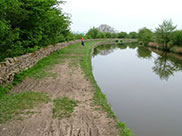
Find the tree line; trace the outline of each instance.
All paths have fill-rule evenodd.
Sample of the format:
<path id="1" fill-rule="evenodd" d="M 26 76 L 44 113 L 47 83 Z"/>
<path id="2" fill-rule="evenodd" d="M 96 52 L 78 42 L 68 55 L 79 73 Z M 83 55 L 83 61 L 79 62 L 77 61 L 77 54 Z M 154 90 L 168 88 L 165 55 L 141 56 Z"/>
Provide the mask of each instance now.
<path id="1" fill-rule="evenodd" d="M 18 56 L 30 52 L 34 51 L 42 47 L 64 41 L 69 40 L 70 30 L 69 31 L 70 20 L 68 16 L 61 11 L 58 6 L 64 2 L 60 0 L 0 0 L 0 57 L 1 62 L 4 58 Z"/>
<path id="2" fill-rule="evenodd" d="M 134 39 L 138 38 L 138 36 L 137 32 L 131 32 L 129 33 L 121 31 L 123 32 L 105 32 L 99 31 L 99 29 L 95 27 L 94 27 L 89 30 L 88 31 L 85 36 L 88 38 L 96 39 L 99 38 L 130 38 Z"/>

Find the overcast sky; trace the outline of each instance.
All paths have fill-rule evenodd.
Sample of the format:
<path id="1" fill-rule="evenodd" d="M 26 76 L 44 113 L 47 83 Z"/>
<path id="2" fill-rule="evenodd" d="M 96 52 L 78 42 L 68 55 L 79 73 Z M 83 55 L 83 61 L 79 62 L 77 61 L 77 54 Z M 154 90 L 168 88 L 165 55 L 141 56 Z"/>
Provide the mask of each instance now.
<path id="1" fill-rule="evenodd" d="M 127 32 L 136 31 L 142 27 L 146 27 L 153 30 L 159 25 L 157 24 L 161 24 L 164 19 L 172 19 L 173 23 L 177 25 L 178 25 L 177 29 L 182 29 L 182 0 L 66 0 L 66 1 L 65 5 L 61 5 L 62 9 L 63 7 L 63 12 L 69 13 L 73 16 L 71 18 L 72 22 L 71 29 L 74 32 L 86 32 L 91 28 L 94 26 L 97 27 L 101 25 L 101 24 L 105 24 L 109 25 L 113 27 L 118 31 L 123 31 Z"/>

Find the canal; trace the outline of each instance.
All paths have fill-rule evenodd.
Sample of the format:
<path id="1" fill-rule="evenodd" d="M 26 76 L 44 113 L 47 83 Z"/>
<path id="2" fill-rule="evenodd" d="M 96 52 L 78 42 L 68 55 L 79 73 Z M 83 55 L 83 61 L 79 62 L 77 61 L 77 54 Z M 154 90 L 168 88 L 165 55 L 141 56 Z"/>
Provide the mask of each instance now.
<path id="1" fill-rule="evenodd" d="M 130 128 L 136 136 L 181 136 L 182 134 L 182 65 L 182 56 L 164 52 L 158 50 L 150 49 L 146 47 L 138 47 L 137 44 L 125 44 L 123 45 L 102 45 L 95 48 L 92 58 L 93 73 L 96 80 L 101 90 L 107 97 L 108 101 L 111 105 L 114 112 L 118 118 L 120 120 L 126 123 L 128 128 Z"/>

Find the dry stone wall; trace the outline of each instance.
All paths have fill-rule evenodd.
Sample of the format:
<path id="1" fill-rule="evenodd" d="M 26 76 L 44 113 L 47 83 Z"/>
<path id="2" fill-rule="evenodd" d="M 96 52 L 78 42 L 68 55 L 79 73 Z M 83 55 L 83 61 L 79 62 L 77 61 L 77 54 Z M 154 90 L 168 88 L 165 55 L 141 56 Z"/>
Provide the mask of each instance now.
<path id="1" fill-rule="evenodd" d="M 47 48 L 42 48 L 39 50 L 32 53 L 29 53 L 18 57 L 10 58 L 6 58 L 5 61 L 0 63 L 0 83 L 1 85 L 7 82 L 13 81 L 14 77 L 15 74 L 25 70 L 32 67 L 33 66 L 40 60 L 61 49 L 67 46 L 75 43 L 79 43 L 80 41 L 81 40 L 78 40 L 74 41 L 66 42 L 55 44 L 57 45 L 52 45 L 45 47 Z M 90 41 L 92 40 L 87 40 Z"/>

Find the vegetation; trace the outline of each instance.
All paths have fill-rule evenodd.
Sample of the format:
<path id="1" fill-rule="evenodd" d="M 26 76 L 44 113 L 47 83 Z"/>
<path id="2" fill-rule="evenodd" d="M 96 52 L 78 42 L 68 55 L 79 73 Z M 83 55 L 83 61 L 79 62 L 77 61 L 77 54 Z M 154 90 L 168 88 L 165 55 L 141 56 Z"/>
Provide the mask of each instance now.
<path id="1" fill-rule="evenodd" d="M 172 20 L 164 20 L 162 24 L 158 26 L 160 27 L 156 28 L 156 33 L 155 31 L 156 35 L 156 39 L 158 43 L 162 44 L 163 48 L 163 49 L 168 50 L 168 48 L 169 50 L 168 45 L 170 41 L 170 37 L 171 33 L 175 30 L 176 26 L 173 25 Z"/>
<path id="2" fill-rule="evenodd" d="M 0 61 L 7 57 L 12 57 L 20 55 L 29 52 L 34 51 L 42 47 L 46 46 L 50 44 L 54 44 L 59 42 L 68 40 L 70 32 L 68 27 L 70 23 L 69 18 L 64 14 L 63 14 L 61 10 L 57 8 L 59 4 L 62 4 L 63 2 L 59 0 L 47 0 L 49 1 L 37 0 L 34 1 L 30 0 L 1 0 L 0 3 L 0 57 Z"/>
<path id="3" fill-rule="evenodd" d="M 173 32 L 172 32 L 170 37 L 171 41 L 170 42 L 172 43 L 169 43 L 173 46 L 177 46 L 182 47 L 182 30 L 177 30 Z"/>
<path id="4" fill-rule="evenodd" d="M 60 119 L 67 117 L 70 117 L 72 112 L 74 111 L 74 107 L 77 106 L 77 102 L 66 97 L 62 97 L 64 98 L 58 98 L 54 100 L 54 104 L 53 115 L 54 119 L 56 116 L 59 120 Z"/>
<path id="5" fill-rule="evenodd" d="M 111 28 L 105 29 L 107 28 L 103 29 L 105 28 L 98 28 L 94 27 L 90 29 L 86 34 L 86 38 L 96 39 L 101 38 L 99 39 L 112 38 L 126 38 L 137 39 L 138 37 L 138 33 L 136 32 L 130 32 L 128 35 L 126 32 L 122 32 L 118 33 L 117 32 L 113 32 L 114 30 L 110 30 Z M 111 31 L 105 31 L 108 30 L 109 30 Z M 101 30 L 103 31 L 100 31 Z"/>
<path id="6" fill-rule="evenodd" d="M 31 68 L 20 73 L 15 75 L 14 78 L 12 85 L 8 85 L 4 87 L 5 86 L 0 86 L 0 98 L 7 94 L 11 89 L 13 84 L 14 86 L 21 82 L 27 77 L 32 77 L 36 79 L 38 78 L 42 78 L 40 79 L 47 77 L 55 77 L 57 76 L 56 73 L 52 73 L 48 71 L 55 65 L 59 63 L 65 62 L 63 61 L 65 60 L 61 59 L 63 57 L 58 54 L 59 53 L 55 53 L 39 61 L 36 65 Z"/>
<path id="7" fill-rule="evenodd" d="M 34 92 L 23 92 L 25 93 L 21 93 L 17 94 L 15 93 L 2 97 L 0 100 L 0 123 L 4 123 L 8 121 L 16 118 L 17 119 L 21 119 L 21 114 L 28 114 L 33 112 L 24 111 L 30 109 L 43 103 L 47 103 L 50 99 L 49 98 L 46 94 L 42 93 Z"/>
<path id="8" fill-rule="evenodd" d="M 131 32 L 128 34 L 128 38 L 135 39 L 139 38 L 138 37 L 138 33 L 136 32 Z"/>
<path id="9" fill-rule="evenodd" d="M 117 39 L 118 38 L 128 38 L 128 34 L 125 32 L 122 32 L 118 33 Z"/>
<path id="10" fill-rule="evenodd" d="M 139 29 L 138 36 L 138 40 L 142 42 L 144 45 L 147 45 L 148 43 L 153 41 L 153 32 L 145 27 L 141 29 Z"/>
<path id="11" fill-rule="evenodd" d="M 155 32 L 152 32 L 150 29 L 146 28 L 139 29 L 138 36 L 138 40 L 145 45 L 148 45 L 148 43 L 152 42 L 155 43 L 149 46 L 156 48 L 172 52 L 182 54 L 182 30 L 175 30 L 176 28 L 175 24 L 174 26 L 172 20 L 165 20 L 159 25 L 160 26 L 156 28 Z"/>
<path id="12" fill-rule="evenodd" d="M 110 26 L 106 24 L 103 24 L 99 26 L 98 29 L 100 32 L 107 33 L 116 33 L 116 31 L 114 30 L 115 29 Z"/>

